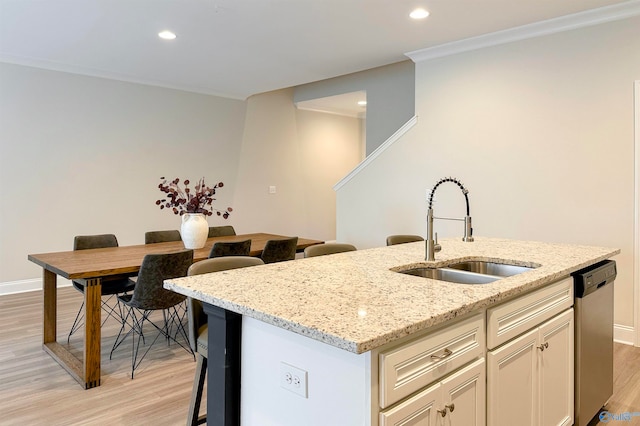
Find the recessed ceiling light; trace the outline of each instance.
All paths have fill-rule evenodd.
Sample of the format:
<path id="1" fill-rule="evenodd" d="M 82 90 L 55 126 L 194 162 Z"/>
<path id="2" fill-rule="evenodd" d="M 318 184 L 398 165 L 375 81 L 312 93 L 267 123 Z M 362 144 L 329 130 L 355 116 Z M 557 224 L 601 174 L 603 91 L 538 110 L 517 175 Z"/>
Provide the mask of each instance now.
<path id="1" fill-rule="evenodd" d="M 429 16 L 429 12 L 426 10 L 422 8 L 417 8 L 412 11 L 409 15 L 412 19 L 423 19 Z"/>
<path id="2" fill-rule="evenodd" d="M 359 101 L 356 103 L 360 106 L 365 106 L 367 105 L 367 101 Z"/>
<path id="3" fill-rule="evenodd" d="M 159 33 L 158 34 L 159 37 L 166 40 L 172 40 L 176 38 L 176 36 L 173 32 L 166 30 Z"/>

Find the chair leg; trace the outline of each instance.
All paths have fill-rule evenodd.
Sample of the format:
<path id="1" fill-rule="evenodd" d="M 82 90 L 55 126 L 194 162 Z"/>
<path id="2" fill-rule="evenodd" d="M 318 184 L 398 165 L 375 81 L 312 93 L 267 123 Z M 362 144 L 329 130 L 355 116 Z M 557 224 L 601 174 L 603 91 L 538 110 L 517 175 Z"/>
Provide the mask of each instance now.
<path id="1" fill-rule="evenodd" d="M 113 353 L 116 348 L 120 346 L 120 345 L 132 331 L 134 326 L 132 325 L 130 330 L 123 336 L 122 335 L 125 329 L 125 325 L 128 324 L 128 320 L 131 318 L 133 322 L 133 308 L 128 307 L 126 315 L 127 316 L 123 315 L 121 326 L 110 353 L 109 359 L 111 360 Z"/>
<path id="2" fill-rule="evenodd" d="M 68 342 L 69 344 L 71 335 L 78 329 L 80 328 L 81 324 L 79 323 L 80 321 L 84 306 L 84 298 L 75 318 L 67 338 L 67 344 Z"/>
<path id="3" fill-rule="evenodd" d="M 199 416 L 200 407 L 202 398 L 207 368 L 207 358 L 198 353 L 197 356 L 197 362 L 191 400 L 189 410 L 187 424 L 193 426 L 206 423 L 206 415 Z"/>
<path id="4" fill-rule="evenodd" d="M 116 338 L 110 354 L 110 360 L 115 349 L 131 334 L 132 336 L 132 349 L 131 358 L 132 362 L 131 377 L 133 379 L 136 370 L 149 351 L 161 336 L 169 340 L 172 340 L 188 352 L 193 355 L 193 352 L 188 344 L 186 347 L 181 343 L 171 336 L 171 328 L 175 321 L 177 314 L 174 307 L 174 312 L 172 312 L 170 307 L 167 311 L 168 315 L 164 315 L 164 322 L 160 327 L 148 318 L 153 311 L 148 310 L 144 311 L 132 307 L 128 307 L 126 316 L 124 317 L 121 328 Z M 140 347 L 141 341 L 146 345 L 143 329 L 145 321 L 149 322 L 158 332 L 151 343 L 147 347 L 143 354 L 140 356 Z M 183 324 L 175 323 L 181 335 L 188 341 L 187 333 Z M 131 327 L 125 334 L 125 329 L 130 320 Z"/>
<path id="5" fill-rule="evenodd" d="M 100 326 L 104 326 L 109 317 L 115 318 L 119 322 L 124 322 L 124 315 L 123 306 L 119 299 L 117 299 L 117 295 L 110 295 L 106 301 L 101 299 L 101 308 L 106 314 Z M 83 324 L 84 313 L 83 315 L 84 299 L 75 318 L 67 338 L 67 342 L 70 343 L 70 338 Z M 116 305 L 110 305 L 109 302 L 114 296 L 116 299 Z"/>
<path id="6" fill-rule="evenodd" d="M 188 352 L 193 355 L 195 361 L 195 354 L 188 343 L 189 341 L 188 333 L 185 327 L 184 320 L 184 315 L 181 316 L 176 306 L 167 309 L 163 312 L 164 316 L 164 323 L 163 332 L 166 332 L 166 338 L 169 346 L 172 340 Z M 185 342 L 188 342 L 186 347 L 177 340 L 178 335 L 181 335 Z M 174 335 L 172 335 L 172 330 L 175 325 L 176 330 Z"/>

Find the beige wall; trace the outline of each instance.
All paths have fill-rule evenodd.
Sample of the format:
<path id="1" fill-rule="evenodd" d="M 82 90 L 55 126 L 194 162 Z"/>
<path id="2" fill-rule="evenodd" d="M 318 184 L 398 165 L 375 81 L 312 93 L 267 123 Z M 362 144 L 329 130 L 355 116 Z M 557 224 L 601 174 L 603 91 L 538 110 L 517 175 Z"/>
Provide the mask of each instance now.
<path id="1" fill-rule="evenodd" d="M 74 234 L 116 233 L 121 245 L 142 244 L 146 230 L 179 228 L 179 217 L 157 208 L 155 201 L 163 195 L 157 188 L 160 176 L 196 179 L 203 176 L 212 183 L 221 179 L 226 185 L 218 195 L 219 207 L 233 206 L 234 212 L 229 221 L 214 217 L 209 218 L 210 225 L 233 224 L 239 232 L 261 231 L 335 239 L 335 222 L 333 185 L 357 163 L 353 153 L 358 151 L 360 120 L 294 110 L 291 90 L 254 96 L 246 102 L 161 88 L 0 63 L 0 180 L 3 184 L 0 208 L 0 292 L 20 290 L 24 280 L 37 287 L 42 270 L 26 259 L 28 254 L 71 249 Z M 268 195 L 268 185 L 276 185 L 278 193 L 273 196 Z"/>
<path id="2" fill-rule="evenodd" d="M 230 204 L 234 190 L 235 174 L 244 122 L 245 104 L 240 101 L 8 64 L 0 64 L 0 180 L 5 183 L 0 211 L 0 282 L 37 278 L 42 274 L 39 268 L 27 260 L 27 254 L 71 249 L 74 234 L 115 233 L 122 245 L 143 243 L 146 230 L 179 228 L 178 218 L 166 211 L 160 211 L 154 202 L 163 194 L 157 189 L 160 176 L 196 179 L 203 176 L 212 181 L 220 180 L 229 185 L 220 194 L 221 207 Z"/>
<path id="3" fill-rule="evenodd" d="M 292 88 L 252 96 L 248 99 L 247 116 L 238 172 L 238 189 L 234 204 L 238 208 L 236 218 L 247 226 L 249 231 L 262 231 L 266 229 L 276 233 L 303 236 L 326 240 L 335 240 L 335 195 L 332 186 L 357 165 L 360 159 L 360 120 L 336 115 L 298 110 L 294 106 Z M 268 186 L 276 186 L 276 194 L 270 194 Z"/>
<path id="4" fill-rule="evenodd" d="M 367 109 L 366 113 L 367 119 L 365 123 L 366 133 L 365 154 L 369 155 L 394 133 L 401 126 L 415 114 L 415 69 L 413 61 L 407 60 L 359 72 L 301 85 L 294 87 L 294 101 L 298 102 L 358 91 L 366 91 Z"/>
<path id="5" fill-rule="evenodd" d="M 416 64 L 416 106 L 418 124 L 358 175 L 339 190 L 337 201 L 338 238 L 365 247 L 383 245 L 386 235 L 394 233 L 425 233 L 426 192 L 443 176 L 457 176 L 467 185 L 476 235 L 610 246 L 622 248 L 622 254 L 616 257 L 619 267 L 615 299 L 615 322 L 620 325 L 633 326 L 633 220 L 634 208 L 633 83 L 640 75 L 640 17 L 469 52 Z M 438 188 L 435 207 L 436 216 L 461 216 L 464 212 L 463 197 L 455 185 L 448 184 Z M 462 225 L 436 221 L 436 228 L 441 236 L 462 236 Z"/>

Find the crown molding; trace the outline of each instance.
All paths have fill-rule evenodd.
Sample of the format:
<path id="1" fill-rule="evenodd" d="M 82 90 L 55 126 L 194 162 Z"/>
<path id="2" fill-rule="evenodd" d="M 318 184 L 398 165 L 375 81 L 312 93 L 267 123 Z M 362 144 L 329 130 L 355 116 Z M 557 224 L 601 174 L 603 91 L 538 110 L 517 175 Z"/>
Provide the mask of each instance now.
<path id="1" fill-rule="evenodd" d="M 125 82 L 188 92 L 238 100 L 246 100 L 245 97 L 221 93 L 202 87 L 182 85 L 178 85 L 156 80 L 139 78 L 117 73 L 113 73 L 90 68 L 60 63 L 55 61 L 49 61 L 14 55 L 4 53 L 0 53 L 0 62 L 54 71 L 62 72 L 84 76 L 100 78 Z"/>
<path id="2" fill-rule="evenodd" d="M 432 47 L 405 53 L 413 62 L 417 63 L 431 60 L 464 52 L 552 34 L 629 18 L 640 14 L 640 0 L 632 0 L 617 4 L 589 10 L 513 28 L 448 43 Z"/>

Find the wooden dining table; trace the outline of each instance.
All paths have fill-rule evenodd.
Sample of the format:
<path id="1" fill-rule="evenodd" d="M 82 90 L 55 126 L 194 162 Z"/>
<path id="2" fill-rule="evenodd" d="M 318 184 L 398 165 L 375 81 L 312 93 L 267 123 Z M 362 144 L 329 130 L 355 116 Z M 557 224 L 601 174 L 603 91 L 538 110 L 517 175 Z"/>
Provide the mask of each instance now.
<path id="1" fill-rule="evenodd" d="M 101 372 L 101 284 L 104 278 L 118 276 L 132 276 L 137 275 L 145 255 L 174 252 L 185 249 L 182 241 L 172 242 L 48 253 L 28 255 L 27 259 L 43 267 L 43 349 L 48 353 L 86 389 L 100 386 Z M 57 276 L 81 283 L 85 286 L 84 297 L 85 332 L 82 359 L 75 356 L 68 347 L 57 342 Z M 251 256 L 260 256 L 267 240 L 288 238 L 286 236 L 264 233 L 253 233 L 240 235 L 208 238 L 204 248 L 194 250 L 194 262 L 206 259 L 214 243 L 220 241 L 239 241 L 251 239 Z M 297 252 L 303 251 L 308 246 L 324 243 L 323 241 L 298 237 Z"/>

